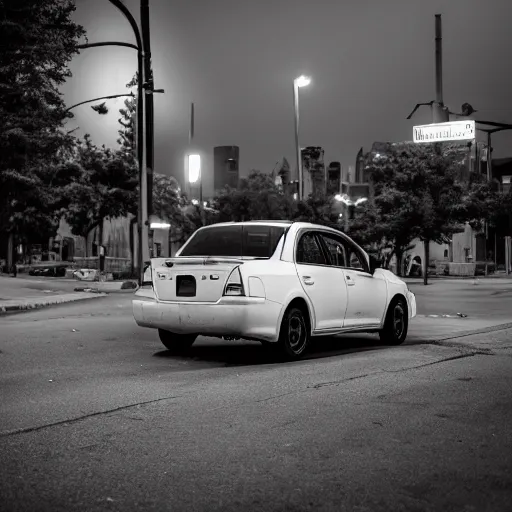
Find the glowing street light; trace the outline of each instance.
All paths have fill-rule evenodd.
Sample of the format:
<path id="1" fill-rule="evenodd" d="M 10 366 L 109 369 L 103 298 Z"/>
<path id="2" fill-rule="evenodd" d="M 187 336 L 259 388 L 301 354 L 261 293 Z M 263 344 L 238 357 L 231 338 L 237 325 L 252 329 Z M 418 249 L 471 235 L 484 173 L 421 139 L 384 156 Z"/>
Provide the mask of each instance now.
<path id="1" fill-rule="evenodd" d="M 311 80 L 310 77 L 309 77 L 302 75 L 301 76 L 295 79 L 296 83 L 298 87 L 304 87 L 310 84 Z"/>
<path id="2" fill-rule="evenodd" d="M 152 222 L 150 225 L 150 229 L 166 229 L 171 227 L 171 225 L 170 223 L 158 222 Z"/>
<path id="3" fill-rule="evenodd" d="M 302 75 L 294 79 L 293 87 L 294 101 L 294 110 L 295 132 L 295 140 L 299 185 L 299 200 L 303 200 L 303 173 L 301 152 L 299 142 L 299 88 L 304 87 L 309 85 L 311 81 L 309 77 Z"/>
<path id="4" fill-rule="evenodd" d="M 201 178 L 201 159 L 200 155 L 196 154 L 191 154 L 193 155 L 188 155 L 188 180 L 190 184 L 194 184 L 198 182 Z"/>

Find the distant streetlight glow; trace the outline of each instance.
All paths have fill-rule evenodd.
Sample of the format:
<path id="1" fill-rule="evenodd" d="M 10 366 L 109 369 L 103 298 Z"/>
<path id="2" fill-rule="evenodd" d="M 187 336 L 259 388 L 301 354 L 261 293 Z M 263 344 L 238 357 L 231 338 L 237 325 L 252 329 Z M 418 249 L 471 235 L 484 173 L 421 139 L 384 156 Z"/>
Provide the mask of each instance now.
<path id="1" fill-rule="evenodd" d="M 164 229 L 169 228 L 172 226 L 168 223 L 161 223 L 155 222 L 150 224 L 150 228 L 153 229 Z"/>
<path id="2" fill-rule="evenodd" d="M 310 77 L 309 77 L 302 75 L 298 77 L 295 80 L 297 87 L 303 87 L 308 86 L 311 82 L 311 81 Z"/>
<path id="3" fill-rule="evenodd" d="M 355 201 L 351 200 L 348 195 L 344 194 L 343 195 L 337 194 L 333 197 L 336 201 L 341 202 L 348 206 L 357 206 L 367 201 L 369 199 L 365 197 L 359 198 Z"/>
<path id="4" fill-rule="evenodd" d="M 192 155 L 188 155 L 188 175 L 189 183 L 193 184 L 200 180 L 201 174 L 201 157 L 197 153 Z"/>

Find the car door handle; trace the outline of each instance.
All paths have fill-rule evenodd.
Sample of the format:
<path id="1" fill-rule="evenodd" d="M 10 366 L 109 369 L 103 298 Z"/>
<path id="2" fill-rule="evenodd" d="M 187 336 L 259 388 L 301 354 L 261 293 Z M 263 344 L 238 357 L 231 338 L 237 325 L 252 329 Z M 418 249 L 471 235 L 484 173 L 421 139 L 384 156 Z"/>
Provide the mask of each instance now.
<path id="1" fill-rule="evenodd" d="M 348 275 L 346 275 L 347 285 L 349 286 L 353 286 L 355 285 L 355 281 Z"/>
<path id="2" fill-rule="evenodd" d="M 312 276 L 303 276 L 303 282 L 307 285 L 312 285 L 314 284 L 314 280 L 310 277 Z"/>

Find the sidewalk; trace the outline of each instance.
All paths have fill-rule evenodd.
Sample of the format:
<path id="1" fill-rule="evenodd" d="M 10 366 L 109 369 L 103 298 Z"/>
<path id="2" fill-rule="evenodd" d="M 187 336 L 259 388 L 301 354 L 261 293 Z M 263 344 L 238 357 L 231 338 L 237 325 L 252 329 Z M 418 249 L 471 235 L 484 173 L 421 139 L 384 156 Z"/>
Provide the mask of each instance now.
<path id="1" fill-rule="evenodd" d="M 123 282 L 107 282 L 103 283 L 95 282 L 88 283 L 62 278 L 39 278 L 27 276 L 13 278 L 5 275 L 0 275 L 0 315 L 13 312 L 45 307 L 57 304 L 86 300 L 103 297 L 110 293 L 134 293 L 135 289 L 121 289 Z"/>
<path id="2" fill-rule="evenodd" d="M 18 273 L 16 278 L 13 278 L 12 275 L 6 274 L 0 274 L 0 278 L 9 278 L 15 281 L 17 280 L 43 284 L 49 288 L 63 286 L 65 290 L 77 288 L 88 288 L 99 289 L 107 293 L 119 291 L 126 292 L 133 291 L 137 288 L 137 283 L 135 279 L 99 282 L 100 281 L 83 281 L 73 278 L 46 276 L 31 276 L 25 273 Z"/>
<path id="3" fill-rule="evenodd" d="M 428 282 L 435 281 L 467 281 L 480 280 L 484 281 L 489 280 L 510 280 L 512 283 L 512 274 L 507 275 L 505 272 L 501 273 L 491 274 L 487 276 L 483 275 L 475 276 L 455 276 L 433 275 L 428 275 Z M 423 277 L 402 277 L 400 278 L 406 282 L 419 282 L 423 283 Z"/>
<path id="4" fill-rule="evenodd" d="M 46 297 L 31 297 L 3 300 L 5 299 L 0 299 L 0 317 L 5 314 L 22 311 L 47 307 L 53 305 L 97 298 L 106 296 L 105 293 L 92 294 L 84 292 L 76 292 L 78 293 L 57 294 Z"/>

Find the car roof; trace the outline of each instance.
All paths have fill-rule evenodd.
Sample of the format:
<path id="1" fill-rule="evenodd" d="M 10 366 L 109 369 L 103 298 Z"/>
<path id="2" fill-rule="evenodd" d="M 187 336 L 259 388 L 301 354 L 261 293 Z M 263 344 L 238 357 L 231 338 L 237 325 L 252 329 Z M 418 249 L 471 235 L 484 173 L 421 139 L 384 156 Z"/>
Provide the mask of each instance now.
<path id="1" fill-rule="evenodd" d="M 293 225 L 295 227 L 299 229 L 303 228 L 318 229 L 331 230 L 329 231 L 339 232 L 343 233 L 343 231 L 334 227 L 326 226 L 325 225 L 299 221 L 287 220 L 251 220 L 247 221 L 234 222 L 236 221 L 217 223 L 208 225 L 201 228 L 202 229 L 217 227 L 239 225 L 256 225 L 279 226 L 289 227 Z"/>
<path id="2" fill-rule="evenodd" d="M 205 228 L 209 228 L 226 226 L 241 225 L 258 225 L 278 226 L 282 226 L 287 227 L 292 225 L 294 221 L 280 220 L 250 220 L 252 221 L 232 222 L 225 222 L 212 224 L 202 227 Z"/>

